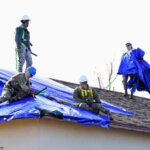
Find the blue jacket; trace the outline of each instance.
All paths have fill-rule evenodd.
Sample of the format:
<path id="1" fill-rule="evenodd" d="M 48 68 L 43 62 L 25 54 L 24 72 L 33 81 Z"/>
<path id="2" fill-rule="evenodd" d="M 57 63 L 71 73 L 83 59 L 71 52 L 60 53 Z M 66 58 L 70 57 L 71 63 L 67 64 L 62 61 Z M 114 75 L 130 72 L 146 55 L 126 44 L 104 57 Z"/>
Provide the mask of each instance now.
<path id="1" fill-rule="evenodd" d="M 128 88 L 132 88 L 134 84 L 134 86 L 137 87 L 133 89 L 135 90 L 131 92 L 135 92 L 136 89 L 140 91 L 146 91 L 150 92 L 150 66 L 143 58 L 145 54 L 145 53 L 142 49 L 138 48 L 137 49 L 133 49 L 132 51 L 125 53 L 122 57 L 118 71 L 118 74 L 126 75 L 131 74 L 133 74 L 133 76 L 127 84 Z"/>

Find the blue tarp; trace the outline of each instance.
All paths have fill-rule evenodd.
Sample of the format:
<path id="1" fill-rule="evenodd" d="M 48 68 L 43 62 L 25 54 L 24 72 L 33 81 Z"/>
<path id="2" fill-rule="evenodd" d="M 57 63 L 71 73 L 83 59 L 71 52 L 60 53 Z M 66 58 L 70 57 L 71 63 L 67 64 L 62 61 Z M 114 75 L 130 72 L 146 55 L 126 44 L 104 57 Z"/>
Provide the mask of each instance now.
<path id="1" fill-rule="evenodd" d="M 143 58 L 145 54 L 145 53 L 142 49 L 138 48 L 137 49 L 133 49 L 133 50 L 128 52 L 123 55 L 121 60 L 120 65 L 118 70 L 118 74 L 127 75 L 131 75 L 131 78 L 127 84 L 127 87 L 132 90 L 131 91 L 133 94 L 137 88 L 138 91 L 146 91 L 150 92 L 150 66 Z"/>
<path id="2" fill-rule="evenodd" d="M 48 112 L 52 112 L 57 111 L 64 115 L 63 116 L 62 119 L 64 120 L 71 121 L 83 124 L 84 125 L 98 125 L 108 129 L 110 121 L 110 120 L 108 116 L 107 115 L 103 116 L 99 116 L 93 113 L 76 107 L 71 105 L 62 103 L 57 101 L 58 98 L 71 102 L 76 103 L 74 99 L 72 97 L 73 89 L 49 79 L 36 76 L 31 79 L 32 84 L 31 87 L 34 90 L 39 91 L 45 87 L 46 85 L 47 89 L 43 92 L 45 93 L 51 97 L 52 98 L 47 98 L 43 95 L 37 95 L 36 98 L 31 97 L 27 97 L 21 100 L 19 100 L 10 104 L 6 103 L 5 102 L 0 105 L 0 122 L 5 122 L 9 121 L 13 119 L 30 118 L 40 118 L 40 110 L 47 110 Z M 106 108 L 110 110 L 111 112 L 118 113 L 124 115 L 133 115 L 133 113 L 128 111 L 124 109 L 113 105 L 104 101 L 102 101 L 102 105 Z M 2 91 L 3 87 L 5 83 L 10 77 L 16 73 L 16 72 L 4 70 L 5 69 L 0 69 L 0 94 Z"/>

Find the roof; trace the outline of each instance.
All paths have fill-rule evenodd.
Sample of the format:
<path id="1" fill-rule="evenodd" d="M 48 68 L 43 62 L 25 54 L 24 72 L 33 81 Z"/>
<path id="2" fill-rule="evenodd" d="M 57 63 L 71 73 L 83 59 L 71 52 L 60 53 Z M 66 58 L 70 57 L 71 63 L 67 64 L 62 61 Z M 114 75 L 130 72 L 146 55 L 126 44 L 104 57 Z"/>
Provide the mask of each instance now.
<path id="1" fill-rule="evenodd" d="M 110 127 L 116 128 L 120 128 L 129 130 L 138 131 L 149 133 L 150 133 L 150 100 L 147 98 L 140 97 L 136 96 L 134 96 L 134 99 L 129 99 L 123 96 L 123 93 L 119 92 L 112 91 L 103 89 L 98 89 L 100 88 L 93 87 L 97 92 L 99 95 L 100 99 L 110 103 L 124 108 L 134 113 L 135 115 L 136 116 L 128 115 L 124 115 L 116 113 L 112 113 L 114 120 L 110 122 Z M 64 81 L 53 79 L 53 80 L 70 87 L 74 89 L 78 84 Z"/>
<path id="2" fill-rule="evenodd" d="M 149 104 L 149 100 L 145 98 L 135 96 L 134 100 L 124 98 L 122 93 L 96 88 L 95 89 L 98 93 L 104 107 L 110 110 L 113 114 L 114 121 L 110 121 L 109 115 L 97 115 L 89 111 L 84 110 L 75 106 L 77 103 L 73 98 L 72 93 L 73 95 L 73 90 L 78 84 L 68 82 L 54 79 L 50 79 L 36 76 L 29 80 L 32 82 L 31 89 L 38 91 L 46 87 L 45 92 L 41 93 L 34 98 L 30 96 L 15 102 L 9 104 L 5 103 L 0 104 L 0 122 L 9 121 L 14 119 L 33 118 L 37 119 L 43 117 L 47 116 L 51 118 L 56 118 L 61 119 L 65 121 L 71 121 L 85 125 L 95 125 L 100 126 L 104 128 L 114 127 L 115 128 L 121 128 L 130 130 L 146 132 L 149 133 L 150 131 L 150 111 L 148 106 Z M 0 94 L 4 85 L 12 75 L 14 75 L 16 72 L 0 69 Z"/>
<path id="3" fill-rule="evenodd" d="M 11 103 L 3 102 L 5 103 L 0 104 L 0 122 L 10 121 L 14 119 L 33 118 L 37 119 L 43 117 L 47 117 L 61 119 L 67 121 L 71 121 L 85 125 L 95 125 L 100 126 L 104 128 L 109 128 L 110 126 L 110 120 L 109 116 L 105 114 L 101 115 L 98 115 L 89 111 L 76 107 L 77 103 L 73 98 L 73 89 L 68 86 L 62 84 L 53 80 L 46 78 L 35 76 L 34 77 L 30 79 L 31 85 L 31 89 L 39 92 L 42 88 L 45 91 L 39 94 L 34 97 L 29 96 L 15 102 Z M 102 105 L 106 108 L 115 113 L 127 116 L 132 116 L 135 114 L 132 112 L 130 112 L 125 109 L 116 105 L 111 104 L 105 101 L 102 101 Z M 0 69 L 0 92 L 1 94 L 5 83 L 14 75 L 17 73 L 17 72 Z"/>

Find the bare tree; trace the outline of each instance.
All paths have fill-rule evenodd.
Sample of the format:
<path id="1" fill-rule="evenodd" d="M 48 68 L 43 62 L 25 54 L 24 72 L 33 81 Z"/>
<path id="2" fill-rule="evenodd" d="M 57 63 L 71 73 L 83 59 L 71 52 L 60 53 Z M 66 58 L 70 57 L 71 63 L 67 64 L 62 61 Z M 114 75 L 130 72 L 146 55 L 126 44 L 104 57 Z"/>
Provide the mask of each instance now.
<path id="1" fill-rule="evenodd" d="M 101 89 L 104 88 L 103 83 L 100 77 L 101 76 L 97 76 L 98 81 L 99 85 L 100 90 Z"/>
<path id="2" fill-rule="evenodd" d="M 112 82 L 111 81 L 113 73 L 113 61 L 110 62 L 110 68 L 107 63 L 106 66 L 107 64 L 108 77 L 108 86 L 107 84 L 106 88 L 109 88 L 109 90 L 111 90 L 111 86 Z"/>
<path id="3" fill-rule="evenodd" d="M 99 73 L 97 73 L 96 68 L 95 66 L 94 73 L 97 77 L 98 82 L 99 86 L 100 89 L 104 88 L 104 86 Z"/>
<path id="4" fill-rule="evenodd" d="M 109 90 L 111 90 L 111 82 L 113 71 L 113 64 L 114 63 L 110 62 L 110 68 L 108 80 L 109 82 Z"/>
<path id="5" fill-rule="evenodd" d="M 115 60 L 111 61 L 109 65 L 106 63 L 108 74 L 108 82 L 107 86 L 104 86 L 104 85 L 99 73 L 96 72 L 96 70 L 95 68 L 94 74 L 96 74 L 99 86 L 100 89 L 107 89 L 108 87 L 109 90 L 113 89 L 111 90 L 115 91 L 115 89 L 116 88 L 112 87 L 112 83 L 113 83 L 117 76 L 112 80 L 113 73 L 114 71 L 113 66 L 114 68 L 113 63 L 114 61 Z"/>

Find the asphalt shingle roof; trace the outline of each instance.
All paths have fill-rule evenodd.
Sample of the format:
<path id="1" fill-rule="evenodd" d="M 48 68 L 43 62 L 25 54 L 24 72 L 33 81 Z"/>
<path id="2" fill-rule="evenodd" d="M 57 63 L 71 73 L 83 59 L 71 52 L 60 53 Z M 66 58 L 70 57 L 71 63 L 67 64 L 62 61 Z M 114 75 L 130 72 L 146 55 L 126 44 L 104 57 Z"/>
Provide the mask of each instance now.
<path id="1" fill-rule="evenodd" d="M 110 123 L 110 127 L 116 128 L 120 128 L 130 130 L 145 132 L 150 133 L 150 99 L 136 96 L 134 96 L 134 99 L 130 99 L 123 96 L 123 93 L 119 92 L 111 91 L 103 89 L 101 89 L 93 87 L 98 92 L 100 99 L 115 105 L 120 106 L 128 110 L 129 111 L 133 112 L 136 116 L 128 116 L 115 113 L 113 113 L 113 116 L 114 120 Z M 65 85 L 70 87 L 74 89 L 78 84 L 68 82 L 59 80 L 53 79 L 54 80 Z"/>

